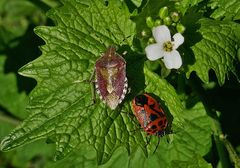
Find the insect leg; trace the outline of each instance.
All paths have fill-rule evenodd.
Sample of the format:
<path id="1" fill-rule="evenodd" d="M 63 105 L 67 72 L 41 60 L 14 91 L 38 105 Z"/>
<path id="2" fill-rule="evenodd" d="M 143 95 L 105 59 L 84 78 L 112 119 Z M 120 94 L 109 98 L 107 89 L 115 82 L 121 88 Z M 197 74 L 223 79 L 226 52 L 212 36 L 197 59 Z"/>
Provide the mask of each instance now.
<path id="1" fill-rule="evenodd" d="M 91 75 L 89 81 L 89 82 L 91 86 L 91 91 L 92 101 L 94 105 L 96 101 L 96 95 L 95 82 L 95 78 L 94 80 L 95 74 L 95 68 Z"/>
<path id="2" fill-rule="evenodd" d="M 146 136 L 146 142 L 145 146 L 146 148 L 149 144 L 151 139 L 151 135 L 148 139 Z"/>
<path id="3" fill-rule="evenodd" d="M 158 147 L 160 142 L 160 138 L 162 137 L 158 136 L 158 142 L 153 153 L 153 155 L 156 151 Z"/>

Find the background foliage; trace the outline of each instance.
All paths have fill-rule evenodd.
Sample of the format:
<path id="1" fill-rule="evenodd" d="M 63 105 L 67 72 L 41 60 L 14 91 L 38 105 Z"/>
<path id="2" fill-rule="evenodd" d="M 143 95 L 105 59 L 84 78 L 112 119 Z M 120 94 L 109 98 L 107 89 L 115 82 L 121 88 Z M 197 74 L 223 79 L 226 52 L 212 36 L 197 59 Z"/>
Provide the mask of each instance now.
<path id="1" fill-rule="evenodd" d="M 172 1 L 138 0 L 125 1 L 115 0 L 104 1 L 100 0 L 74 0 L 64 1 L 44 0 L 40 1 L 16 0 L 1 0 L 0 5 L 0 128 L 1 149 L 5 152 L 0 152 L 0 167 L 173 167 L 239 167 L 240 135 L 238 102 L 240 103 L 240 86 L 238 81 L 239 71 L 239 53 L 240 29 L 239 24 L 240 12 L 240 5 L 238 1 L 215 0 L 207 1 L 200 0 L 196 1 L 183 0 L 176 3 Z M 146 17 L 150 16 L 154 19 L 158 19 L 159 9 L 167 5 L 172 10 L 178 11 L 181 16 L 181 23 L 187 28 L 184 33 L 185 43 L 180 49 L 184 64 L 182 68 L 177 71 L 172 71 L 167 77 L 162 74 L 166 69 L 160 64 L 147 61 L 144 52 L 148 38 L 140 36 L 143 30 L 150 31 L 145 21 Z M 126 50 L 127 74 L 131 91 L 117 110 L 113 111 L 108 108 L 99 100 L 91 107 L 90 84 L 78 81 L 89 79 L 93 69 L 95 61 L 108 46 L 113 44 L 119 47 L 117 52 L 121 53 Z M 138 125 L 125 113 L 132 113 L 131 104 L 133 97 L 145 91 L 154 94 L 164 107 L 172 127 L 174 134 L 161 138 L 161 142 L 155 154 L 153 154 L 157 141 L 157 137 L 152 137 L 150 145 L 146 146 L 146 134 L 138 130 Z"/>

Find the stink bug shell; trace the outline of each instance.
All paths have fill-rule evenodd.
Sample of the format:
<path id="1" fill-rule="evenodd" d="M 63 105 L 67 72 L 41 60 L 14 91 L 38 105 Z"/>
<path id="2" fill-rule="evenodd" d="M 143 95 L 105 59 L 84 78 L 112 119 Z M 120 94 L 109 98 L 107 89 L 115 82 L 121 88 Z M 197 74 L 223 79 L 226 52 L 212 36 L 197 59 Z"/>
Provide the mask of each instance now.
<path id="1" fill-rule="evenodd" d="M 114 47 L 109 47 L 105 53 L 97 60 L 95 65 L 96 79 L 96 84 L 95 82 L 96 89 L 101 99 L 112 109 L 116 109 L 117 105 L 121 103 L 124 98 L 127 91 L 127 87 L 126 68 L 126 63 L 123 57 L 116 53 L 116 48 Z"/>

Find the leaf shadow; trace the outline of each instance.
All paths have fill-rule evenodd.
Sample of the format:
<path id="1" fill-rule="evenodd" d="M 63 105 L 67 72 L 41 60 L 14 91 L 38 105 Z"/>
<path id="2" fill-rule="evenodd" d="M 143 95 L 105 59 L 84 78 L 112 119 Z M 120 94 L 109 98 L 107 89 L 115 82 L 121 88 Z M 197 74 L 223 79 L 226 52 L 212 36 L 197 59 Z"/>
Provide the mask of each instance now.
<path id="1" fill-rule="evenodd" d="M 123 47 L 119 48 L 118 53 L 122 53 L 125 51 L 127 51 L 127 53 L 124 57 L 126 61 L 126 72 L 128 80 L 128 84 L 129 92 L 126 97 L 125 100 L 126 101 L 132 101 L 134 97 L 144 90 L 145 86 L 145 78 L 143 70 L 145 58 L 145 56 L 141 54 L 139 54 L 131 50 L 132 49 L 128 46 L 121 46 Z"/>
<path id="2" fill-rule="evenodd" d="M 184 71 L 188 71 L 188 65 L 192 65 L 194 64 L 196 60 L 195 59 L 194 54 L 191 48 L 192 47 L 199 42 L 200 42 L 203 37 L 202 36 L 198 31 L 201 25 L 200 25 L 199 21 L 203 16 L 203 12 L 198 11 L 199 8 L 197 7 L 191 7 L 187 12 L 185 16 L 183 16 L 182 20 L 182 24 L 186 27 L 186 31 L 183 34 L 185 40 L 183 45 L 179 47 L 179 50 L 182 54 L 183 52 L 182 57 L 184 64 L 183 66 L 184 70 Z"/>
<path id="3" fill-rule="evenodd" d="M 6 54 L 7 58 L 5 63 L 4 72 L 4 73 L 8 73 L 12 72 L 16 75 L 18 88 L 19 92 L 24 91 L 28 93 L 36 86 L 36 82 L 35 80 L 30 78 L 24 77 L 18 74 L 18 69 L 22 67 L 22 66 L 35 59 L 39 56 L 41 55 L 41 53 L 38 47 L 39 46 L 44 44 L 42 40 L 35 34 L 34 35 L 33 29 L 36 25 L 31 24 L 28 28 L 24 35 L 21 37 L 14 39 L 14 41 L 19 41 L 18 45 L 12 48 L 8 47 L 4 50 L 4 54 Z"/>

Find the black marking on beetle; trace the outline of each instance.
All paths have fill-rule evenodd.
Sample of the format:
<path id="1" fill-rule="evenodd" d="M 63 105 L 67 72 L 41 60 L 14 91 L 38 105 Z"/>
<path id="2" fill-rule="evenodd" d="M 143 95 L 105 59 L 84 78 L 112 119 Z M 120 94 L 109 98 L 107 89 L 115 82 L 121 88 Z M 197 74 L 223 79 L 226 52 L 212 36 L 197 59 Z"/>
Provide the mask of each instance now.
<path id="1" fill-rule="evenodd" d="M 158 122 L 158 126 L 162 126 L 163 124 L 163 120 L 161 120 Z"/>
<path id="2" fill-rule="evenodd" d="M 167 121 L 167 119 L 165 117 L 163 121 L 165 124 Z"/>
<path id="3" fill-rule="evenodd" d="M 155 106 L 155 104 L 151 105 L 149 105 L 150 109 L 157 113 L 159 115 L 161 116 L 159 117 L 164 117 L 165 115 L 163 112 L 158 110 L 154 108 Z"/>
<path id="4" fill-rule="evenodd" d="M 147 132 L 152 132 L 152 130 L 150 129 L 148 129 Z"/>
<path id="5" fill-rule="evenodd" d="M 156 125 L 152 125 L 151 128 L 152 129 L 154 130 L 158 128 L 157 127 Z"/>
<path id="6" fill-rule="evenodd" d="M 145 95 L 139 95 L 135 97 L 135 101 L 136 105 L 143 107 L 146 103 L 147 105 L 148 99 Z"/>
<path id="7" fill-rule="evenodd" d="M 157 119 L 159 117 L 155 114 L 150 114 L 150 120 L 153 121 Z"/>

